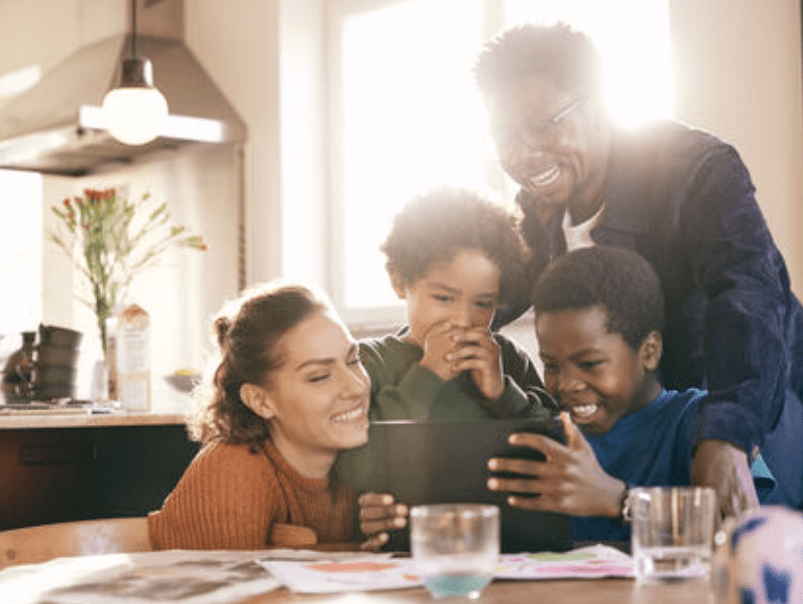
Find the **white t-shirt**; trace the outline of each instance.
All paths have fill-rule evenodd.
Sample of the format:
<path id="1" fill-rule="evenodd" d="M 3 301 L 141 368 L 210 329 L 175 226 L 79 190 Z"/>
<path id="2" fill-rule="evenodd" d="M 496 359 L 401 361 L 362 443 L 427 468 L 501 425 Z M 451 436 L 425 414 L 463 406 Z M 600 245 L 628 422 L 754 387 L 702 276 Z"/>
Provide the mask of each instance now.
<path id="1" fill-rule="evenodd" d="M 572 225 L 569 210 L 565 210 L 562 227 L 566 244 L 566 251 L 570 252 L 574 250 L 582 248 L 593 247 L 595 244 L 591 237 L 591 232 L 595 226 L 599 223 L 604 211 L 604 202 L 597 212 L 587 220 L 577 225 Z"/>

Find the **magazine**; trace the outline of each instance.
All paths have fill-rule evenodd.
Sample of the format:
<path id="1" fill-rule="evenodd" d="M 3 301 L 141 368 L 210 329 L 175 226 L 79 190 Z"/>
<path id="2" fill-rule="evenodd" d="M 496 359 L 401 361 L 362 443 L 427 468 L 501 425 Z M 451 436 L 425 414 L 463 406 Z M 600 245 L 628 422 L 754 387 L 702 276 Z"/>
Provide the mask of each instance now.
<path id="1" fill-rule="evenodd" d="M 291 590 L 298 593 L 330 593 L 401 589 L 420 586 L 424 583 L 418 575 L 415 560 L 411 558 L 375 558 L 366 553 L 363 557 L 332 562 L 315 560 L 303 561 L 259 560 L 265 567 Z M 596 579 L 606 577 L 633 578 L 633 564 L 630 556 L 612 547 L 600 544 L 559 553 L 547 552 L 536 553 L 504 554 L 499 556 L 494 577 L 500 579 L 534 580 L 539 579 Z"/>

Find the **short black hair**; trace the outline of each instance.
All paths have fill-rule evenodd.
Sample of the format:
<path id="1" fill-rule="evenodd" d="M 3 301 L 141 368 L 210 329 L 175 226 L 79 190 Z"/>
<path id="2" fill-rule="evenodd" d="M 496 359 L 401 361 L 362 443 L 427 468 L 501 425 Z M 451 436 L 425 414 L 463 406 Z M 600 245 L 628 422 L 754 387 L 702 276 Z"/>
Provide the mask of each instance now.
<path id="1" fill-rule="evenodd" d="M 476 83 L 480 91 L 486 98 L 502 85 L 532 75 L 551 75 L 560 89 L 577 92 L 578 96 L 594 99 L 602 99 L 602 73 L 600 56 L 593 42 L 585 33 L 573 29 L 568 25 L 560 22 L 553 25 L 522 24 L 505 30 L 484 44 L 476 60 L 473 70 Z"/>
<path id="2" fill-rule="evenodd" d="M 517 214 L 476 190 L 456 187 L 442 187 L 427 191 L 409 200 L 395 216 L 390 233 L 381 247 L 387 258 L 386 267 L 390 275 L 396 274 L 407 284 L 411 284 L 426 274 L 435 263 L 450 261 L 461 249 L 479 249 L 498 266 L 500 273 L 500 301 L 507 301 L 520 292 L 528 250 L 518 229 Z"/>
<path id="3" fill-rule="evenodd" d="M 548 265 L 534 285 L 531 298 L 536 316 L 546 313 L 602 307 L 607 315 L 607 332 L 621 335 L 633 351 L 637 349 L 651 331 L 662 332 L 664 325 L 664 299 L 659 278 L 649 262 L 637 253 L 620 247 L 594 246 L 573 251 L 558 258 Z"/>

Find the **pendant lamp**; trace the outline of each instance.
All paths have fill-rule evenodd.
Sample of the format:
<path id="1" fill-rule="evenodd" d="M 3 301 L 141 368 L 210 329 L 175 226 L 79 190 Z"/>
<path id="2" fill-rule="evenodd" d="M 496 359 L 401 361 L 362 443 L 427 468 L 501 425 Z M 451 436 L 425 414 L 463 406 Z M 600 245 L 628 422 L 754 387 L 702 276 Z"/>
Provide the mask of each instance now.
<path id="1" fill-rule="evenodd" d="M 152 65 L 148 59 L 136 55 L 136 0 L 131 0 L 132 27 L 131 38 L 131 57 L 123 59 L 121 78 L 119 86 L 109 91 L 104 97 L 102 108 L 108 131 L 116 139 L 125 144 L 132 145 L 141 145 L 151 141 L 158 135 L 168 112 L 167 102 L 161 92 L 153 86 Z"/>

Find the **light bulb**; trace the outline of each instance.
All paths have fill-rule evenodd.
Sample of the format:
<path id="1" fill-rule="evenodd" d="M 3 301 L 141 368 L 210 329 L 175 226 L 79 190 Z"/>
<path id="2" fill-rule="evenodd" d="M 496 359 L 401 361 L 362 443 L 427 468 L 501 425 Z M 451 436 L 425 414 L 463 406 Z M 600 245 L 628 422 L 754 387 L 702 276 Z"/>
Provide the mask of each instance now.
<path id="1" fill-rule="evenodd" d="M 167 103 L 161 92 L 153 86 L 152 67 L 149 60 L 139 57 L 131 57 L 123 60 L 121 74 L 120 85 L 106 94 L 102 107 L 107 129 L 117 140 L 130 145 L 141 145 L 153 140 L 160 132 L 168 112 Z"/>
<path id="2" fill-rule="evenodd" d="M 108 92 L 104 98 L 102 107 L 108 130 L 114 137 L 125 144 L 134 145 L 140 145 L 152 141 L 159 133 L 168 112 L 167 102 L 161 92 L 153 87 L 139 86 L 115 88 Z"/>

